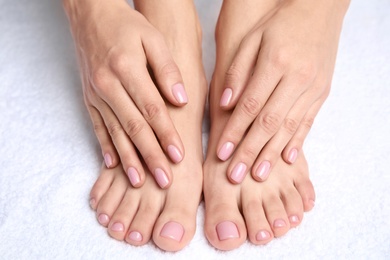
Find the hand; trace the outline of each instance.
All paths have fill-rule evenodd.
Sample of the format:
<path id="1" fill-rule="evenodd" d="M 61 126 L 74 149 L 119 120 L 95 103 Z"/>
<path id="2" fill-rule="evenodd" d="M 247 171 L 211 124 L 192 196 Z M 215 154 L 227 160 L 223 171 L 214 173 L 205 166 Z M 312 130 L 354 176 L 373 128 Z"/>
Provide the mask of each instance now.
<path id="1" fill-rule="evenodd" d="M 126 172 L 133 186 L 138 187 L 142 185 L 145 179 L 143 167 L 137 153 L 139 152 L 149 169 L 154 175 L 161 188 L 168 188 L 172 180 L 171 170 L 164 151 L 168 154 L 173 162 L 178 163 L 184 158 L 184 147 L 168 113 L 165 103 L 159 92 L 170 102 L 178 107 L 187 104 L 187 98 L 180 72 L 169 52 L 162 35 L 140 14 L 134 10 L 124 1 L 85 1 L 73 2 L 69 0 L 65 3 L 78 53 L 83 81 L 84 99 L 94 126 L 95 132 L 100 144 L 107 167 L 114 167 L 121 161 Z"/>
<path id="2" fill-rule="evenodd" d="M 217 148 L 217 155 L 222 160 L 226 160 L 235 152 L 228 169 L 227 174 L 231 182 L 238 183 L 242 180 L 233 177 L 239 172 L 245 172 L 250 166 L 253 178 L 259 181 L 264 181 L 268 176 L 273 165 L 281 154 L 284 160 L 289 163 L 294 163 L 318 111 L 329 94 L 342 20 L 348 5 L 343 1 L 335 1 L 321 0 L 317 1 L 301 0 L 284 1 L 252 29 L 242 41 L 239 49 L 234 58 L 225 78 L 225 88 L 220 101 L 220 106 L 225 109 L 235 109 L 222 133 Z"/>

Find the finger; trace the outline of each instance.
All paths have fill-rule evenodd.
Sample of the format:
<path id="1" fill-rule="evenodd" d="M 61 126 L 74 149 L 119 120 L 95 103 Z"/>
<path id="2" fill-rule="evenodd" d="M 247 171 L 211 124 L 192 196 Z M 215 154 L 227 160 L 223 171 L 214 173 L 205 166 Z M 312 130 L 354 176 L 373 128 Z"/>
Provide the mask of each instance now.
<path id="1" fill-rule="evenodd" d="M 233 60 L 231 65 L 225 75 L 225 88 L 221 97 L 220 102 L 220 107 L 224 109 L 230 109 L 234 107 L 237 103 L 248 82 L 249 79 L 253 72 L 256 63 L 257 55 L 258 55 L 261 41 L 261 33 L 253 33 L 243 39 Z"/>
<path id="2" fill-rule="evenodd" d="M 179 69 L 170 53 L 170 51 L 167 46 L 162 35 L 154 30 L 150 34 L 146 32 L 146 36 L 142 42 L 148 63 L 151 67 L 159 89 L 171 104 L 178 106 L 182 106 L 188 103 L 188 99 L 183 82 L 183 80 Z"/>

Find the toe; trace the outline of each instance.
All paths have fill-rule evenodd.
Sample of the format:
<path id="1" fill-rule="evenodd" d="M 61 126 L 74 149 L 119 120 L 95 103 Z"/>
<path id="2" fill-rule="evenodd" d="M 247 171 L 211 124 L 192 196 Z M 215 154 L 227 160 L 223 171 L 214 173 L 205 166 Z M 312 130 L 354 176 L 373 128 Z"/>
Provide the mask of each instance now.
<path id="1" fill-rule="evenodd" d="M 271 226 L 273 233 L 275 237 L 279 237 L 283 235 L 288 232 L 290 226 L 287 214 L 282 201 L 278 195 L 269 193 L 265 199 L 263 200 L 263 204 L 266 216 L 270 226 Z"/>
<path id="2" fill-rule="evenodd" d="M 306 160 L 303 154 L 301 156 L 301 153 L 297 160 L 296 164 L 300 165 L 301 167 L 299 169 L 299 174 L 296 174 L 294 180 L 294 184 L 300 195 L 302 199 L 304 210 L 305 212 L 309 211 L 314 207 L 315 203 L 315 197 L 316 199 L 314 188 L 312 183 L 310 180 L 309 176 L 309 172 Z"/>
<path id="3" fill-rule="evenodd" d="M 93 186 L 90 193 L 90 205 L 92 209 L 96 210 L 97 206 L 99 203 L 101 199 L 108 190 L 110 187 L 114 179 L 115 174 L 113 174 L 113 169 L 110 170 L 106 168 L 105 164 L 103 162 L 100 172 L 100 174 L 97 180 Z"/>
<path id="4" fill-rule="evenodd" d="M 295 188 L 296 187 L 292 187 L 288 189 L 286 189 L 287 191 L 282 194 L 282 200 L 284 204 L 285 210 L 286 210 L 290 225 L 290 227 L 294 227 L 298 226 L 301 222 L 303 218 L 303 205 L 301 196 Z"/>

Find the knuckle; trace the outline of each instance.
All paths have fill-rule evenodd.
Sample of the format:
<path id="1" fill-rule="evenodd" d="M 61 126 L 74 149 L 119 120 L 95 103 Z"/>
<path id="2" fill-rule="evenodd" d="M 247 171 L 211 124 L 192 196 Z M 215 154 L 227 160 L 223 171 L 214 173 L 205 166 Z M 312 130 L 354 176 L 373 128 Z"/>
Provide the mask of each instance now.
<path id="1" fill-rule="evenodd" d="M 314 117 L 306 117 L 302 120 L 301 124 L 308 130 L 311 129 L 314 123 Z"/>
<path id="2" fill-rule="evenodd" d="M 110 85 L 110 75 L 109 71 L 105 68 L 103 67 L 99 67 L 93 71 L 91 77 L 92 85 L 97 89 L 103 92 L 107 91 L 107 90 Z"/>
<path id="3" fill-rule="evenodd" d="M 127 134 L 131 139 L 135 137 L 138 134 L 144 129 L 144 123 L 143 123 L 139 120 L 135 119 L 131 119 L 127 121 L 125 125 L 126 127 L 125 129 Z"/>
<path id="4" fill-rule="evenodd" d="M 234 83 L 239 81 L 241 73 L 242 70 L 240 65 L 237 63 L 233 63 L 226 72 L 225 75 L 225 79 L 227 83 L 227 84 L 234 85 Z"/>
<path id="5" fill-rule="evenodd" d="M 272 135 L 276 133 L 279 128 L 281 123 L 281 119 L 279 115 L 275 113 L 268 113 L 262 116 L 261 116 L 259 121 L 260 125 L 266 132 L 268 134 Z"/>
<path id="6" fill-rule="evenodd" d="M 286 118 L 283 125 L 286 130 L 289 133 L 287 134 L 293 135 L 296 131 L 298 129 L 299 123 L 294 119 L 290 118 Z"/>
<path id="7" fill-rule="evenodd" d="M 121 125 L 117 123 L 111 123 L 107 124 L 107 129 L 111 137 L 115 138 L 117 136 L 123 133 L 123 129 Z"/>
<path id="8" fill-rule="evenodd" d="M 110 60 L 110 64 L 113 69 L 118 72 L 122 74 L 128 72 L 130 67 L 131 67 L 131 62 L 129 56 L 126 55 L 122 53 L 118 53 L 120 54 L 113 54 Z"/>
<path id="9" fill-rule="evenodd" d="M 153 103 L 151 103 L 145 105 L 143 110 L 142 112 L 144 117 L 148 122 L 152 121 L 160 116 L 162 111 L 163 110 L 161 106 L 157 104 Z"/>
<path id="10" fill-rule="evenodd" d="M 310 63 L 305 63 L 307 64 L 301 65 L 300 69 L 296 72 L 298 83 L 305 85 L 313 81 L 316 75 L 316 70 L 314 65 Z"/>
<path id="11" fill-rule="evenodd" d="M 252 117 L 256 116 L 260 113 L 261 105 L 256 99 L 257 98 L 249 97 L 245 97 L 243 101 L 240 106 L 241 110 L 248 115 Z"/>
<path id="12" fill-rule="evenodd" d="M 271 56 L 271 64 L 276 68 L 282 70 L 287 67 L 289 60 L 289 56 L 288 52 L 282 49 L 275 54 Z"/>
<path id="13" fill-rule="evenodd" d="M 161 66 L 158 73 L 162 77 L 174 76 L 178 77 L 179 75 L 179 70 L 177 66 L 173 61 L 169 61 Z"/>
<path id="14" fill-rule="evenodd" d="M 247 146 L 245 147 L 243 147 L 241 151 L 241 155 L 246 161 L 250 161 L 251 163 L 249 164 L 253 163 L 254 159 L 257 158 L 259 152 L 253 147 Z"/>

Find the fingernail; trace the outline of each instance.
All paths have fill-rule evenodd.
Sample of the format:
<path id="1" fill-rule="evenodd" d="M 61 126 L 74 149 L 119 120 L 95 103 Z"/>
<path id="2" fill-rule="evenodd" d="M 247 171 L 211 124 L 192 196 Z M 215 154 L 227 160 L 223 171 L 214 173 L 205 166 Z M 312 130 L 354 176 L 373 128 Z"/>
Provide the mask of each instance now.
<path id="1" fill-rule="evenodd" d="M 289 217 L 290 224 L 291 223 L 295 224 L 299 223 L 299 217 L 295 215 L 293 215 Z"/>
<path id="2" fill-rule="evenodd" d="M 256 176 L 258 176 L 262 181 L 266 180 L 269 175 L 269 172 L 271 165 L 269 161 L 263 161 L 259 166 L 256 171 Z"/>
<path id="3" fill-rule="evenodd" d="M 103 225 L 105 225 L 109 223 L 109 219 L 108 215 L 104 214 L 100 214 L 98 217 L 98 222 Z"/>
<path id="4" fill-rule="evenodd" d="M 230 177 L 231 177 L 232 181 L 233 180 L 237 183 L 241 183 L 243 180 L 244 179 L 247 167 L 244 163 L 238 163 L 234 168 Z"/>
<path id="5" fill-rule="evenodd" d="M 140 233 L 136 231 L 132 231 L 128 236 L 128 237 L 130 240 L 139 242 L 142 241 L 143 237 L 142 237 L 141 233 Z"/>
<path id="6" fill-rule="evenodd" d="M 124 230 L 124 225 L 121 223 L 117 223 L 119 222 L 115 223 L 111 226 L 111 230 L 115 232 L 123 232 Z"/>
<path id="7" fill-rule="evenodd" d="M 228 239 L 237 238 L 239 237 L 239 233 L 237 227 L 233 222 L 229 221 L 225 221 L 220 223 L 216 226 L 216 228 L 217 234 L 220 241 L 226 240 Z"/>
<path id="8" fill-rule="evenodd" d="M 220 104 L 221 107 L 224 107 L 228 106 L 231 100 L 232 96 L 232 89 L 230 88 L 226 88 L 223 93 L 221 97 Z"/>
<path id="9" fill-rule="evenodd" d="M 181 161 L 182 161 L 183 157 L 181 153 L 178 148 L 173 145 L 169 145 L 167 148 L 168 153 L 170 158 L 171 158 L 173 162 L 178 163 Z"/>
<path id="10" fill-rule="evenodd" d="M 298 154 L 298 150 L 294 148 L 292 149 L 291 149 L 288 156 L 288 160 L 290 163 L 294 163 L 296 161 Z"/>
<path id="11" fill-rule="evenodd" d="M 137 185 L 140 181 L 140 177 L 138 171 L 133 167 L 129 167 L 128 171 L 127 172 L 128 177 L 132 185 L 133 186 Z"/>
<path id="12" fill-rule="evenodd" d="M 110 154 L 106 153 L 105 155 L 104 153 L 104 161 L 107 168 L 110 168 L 112 164 L 112 156 L 111 158 Z"/>
<path id="13" fill-rule="evenodd" d="M 180 242 L 184 234 L 184 229 L 182 225 L 176 222 L 172 222 L 172 221 L 165 224 L 160 233 L 160 236 L 167 238 L 168 238 L 178 241 L 176 242 Z"/>
<path id="14" fill-rule="evenodd" d="M 225 161 L 230 157 L 232 153 L 234 148 L 234 144 L 231 142 L 226 142 L 220 149 L 218 152 L 218 158 L 222 160 L 223 161 Z"/>
<path id="15" fill-rule="evenodd" d="M 276 219 L 278 220 L 275 220 L 273 225 L 275 228 L 279 228 L 284 227 L 286 226 L 286 222 L 285 221 L 281 219 Z"/>
<path id="16" fill-rule="evenodd" d="M 256 240 L 259 241 L 263 241 L 268 240 L 271 236 L 269 232 L 265 230 L 262 230 L 258 232 L 256 236 Z"/>
<path id="17" fill-rule="evenodd" d="M 167 176 L 163 170 L 159 168 L 155 169 L 155 177 L 158 184 L 161 188 L 162 188 L 166 187 L 169 183 L 169 180 Z"/>
<path id="18" fill-rule="evenodd" d="M 181 104 L 189 103 L 188 102 L 188 98 L 186 92 L 184 88 L 184 85 L 180 83 L 178 83 L 172 86 L 172 92 L 176 100 Z"/>

